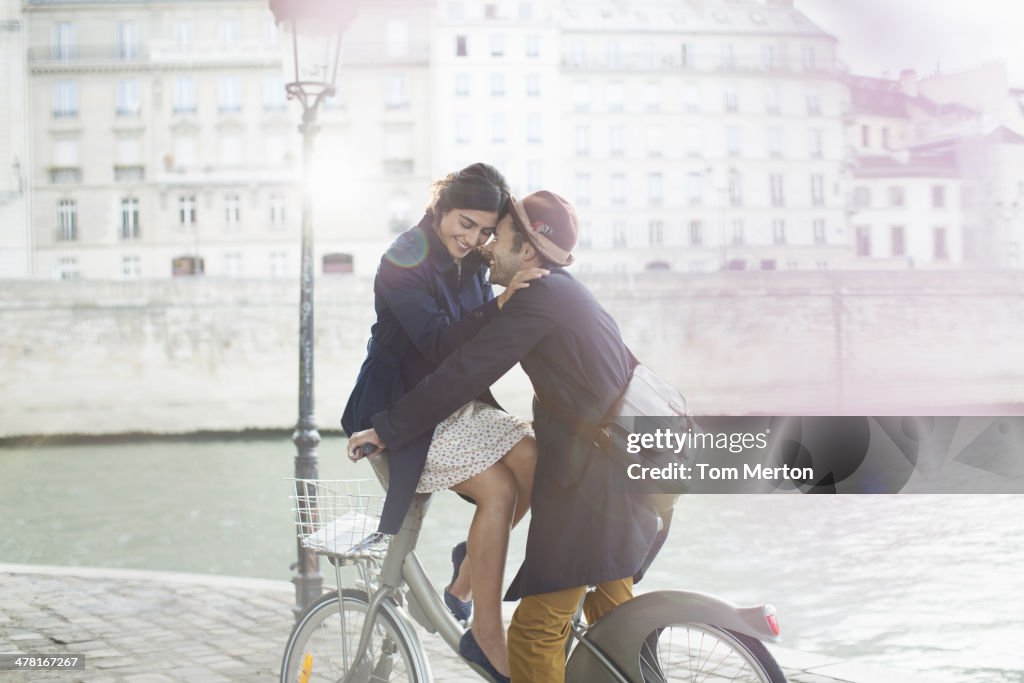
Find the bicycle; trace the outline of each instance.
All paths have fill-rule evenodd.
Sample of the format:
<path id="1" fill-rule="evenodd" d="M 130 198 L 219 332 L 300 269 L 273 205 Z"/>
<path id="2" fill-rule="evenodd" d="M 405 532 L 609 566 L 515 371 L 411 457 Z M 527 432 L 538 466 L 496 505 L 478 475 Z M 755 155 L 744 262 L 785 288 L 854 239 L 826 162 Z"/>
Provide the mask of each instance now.
<path id="1" fill-rule="evenodd" d="M 296 622 L 285 649 L 280 676 L 281 683 L 406 681 L 428 683 L 434 679 L 411 619 L 442 639 L 455 653 L 465 628 L 447 609 L 414 552 L 432 494 L 417 494 L 398 534 L 389 538 L 375 531 L 384 498 L 380 492 L 369 493 L 370 481 L 294 480 L 298 532 L 304 545 L 325 556 L 334 567 L 338 590 L 326 593 L 306 609 Z M 576 614 L 567 646 L 566 683 L 646 683 L 739 681 L 755 683 L 785 683 L 785 676 L 762 641 L 778 642 L 779 628 L 772 605 L 740 607 L 705 593 L 669 590 L 641 594 L 611 611 L 591 626 L 581 623 L 582 603 Z M 342 566 L 356 569 L 356 586 L 344 587 L 341 578 Z M 386 481 L 386 462 L 379 456 L 371 458 L 381 482 Z M 486 680 L 490 678 L 473 663 L 462 660 Z M 338 543 L 323 542 L 333 534 Z M 340 519 L 344 533 L 337 535 Z"/>

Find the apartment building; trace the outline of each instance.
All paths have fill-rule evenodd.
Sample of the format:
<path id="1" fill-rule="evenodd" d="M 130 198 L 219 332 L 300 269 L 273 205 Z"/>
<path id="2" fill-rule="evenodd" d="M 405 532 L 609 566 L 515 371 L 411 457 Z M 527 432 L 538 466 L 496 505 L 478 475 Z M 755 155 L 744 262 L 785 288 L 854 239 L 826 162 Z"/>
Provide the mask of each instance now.
<path id="1" fill-rule="evenodd" d="M 20 16 L 20 0 L 0 0 L 0 89 L 5 95 L 5 102 L 0 108 L 0 278 L 25 278 L 31 274 L 31 236 L 28 217 L 29 189 L 26 176 L 30 161 L 27 142 L 27 98 L 25 76 L 25 26 Z"/>
<path id="2" fill-rule="evenodd" d="M 572 3 L 566 11 L 563 28 L 562 74 L 566 136 L 563 143 L 569 193 L 581 208 L 585 225 L 580 268 L 620 271 L 648 269 L 703 271 L 726 269 L 784 269 L 840 267 L 850 254 L 844 214 L 845 184 L 843 114 L 847 94 L 835 53 L 836 41 L 784 0 L 768 2 Z"/>

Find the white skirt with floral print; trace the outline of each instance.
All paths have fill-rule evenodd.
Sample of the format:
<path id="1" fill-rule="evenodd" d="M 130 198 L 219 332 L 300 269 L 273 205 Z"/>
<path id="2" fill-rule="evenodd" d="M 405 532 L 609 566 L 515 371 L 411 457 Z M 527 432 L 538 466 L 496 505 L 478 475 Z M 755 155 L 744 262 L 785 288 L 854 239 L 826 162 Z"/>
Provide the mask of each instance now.
<path id="1" fill-rule="evenodd" d="M 435 429 L 422 475 L 416 489 L 418 493 L 433 492 L 447 489 L 482 472 L 499 460 L 524 437 L 534 435 L 530 423 L 478 400 L 472 400 L 439 424 Z"/>

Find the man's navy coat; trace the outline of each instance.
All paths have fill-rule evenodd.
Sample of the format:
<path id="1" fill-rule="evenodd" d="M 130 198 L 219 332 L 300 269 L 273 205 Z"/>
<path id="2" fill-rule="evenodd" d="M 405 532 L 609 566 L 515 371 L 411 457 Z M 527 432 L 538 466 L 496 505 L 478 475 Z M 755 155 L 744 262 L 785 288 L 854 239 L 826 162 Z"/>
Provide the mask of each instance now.
<path id="1" fill-rule="evenodd" d="M 519 361 L 535 389 L 534 422 L 539 454 L 534 483 L 531 520 L 524 562 L 507 593 L 506 600 L 635 575 L 653 545 L 659 518 L 647 496 L 623 493 L 622 469 L 594 444 L 582 438 L 545 406 L 556 404 L 595 425 L 628 384 L 635 362 L 622 340 L 617 325 L 588 290 L 562 269 L 554 268 L 549 276 L 531 282 L 529 288 L 518 291 L 482 330 L 443 361 L 440 367 L 389 409 L 373 416 L 370 421 L 391 452 L 389 463 L 397 463 L 406 445 L 417 441 L 440 420 L 483 391 Z"/>
<path id="2" fill-rule="evenodd" d="M 486 269 L 478 253 L 473 252 L 463 259 L 460 271 L 433 229 L 431 216 L 427 215 L 414 227 L 401 234 L 383 256 L 374 281 L 374 303 L 378 320 L 372 327 L 366 357 L 342 418 L 342 426 L 347 434 L 370 428 L 370 417 L 387 408 L 439 366 L 440 362 L 480 330 L 499 310 L 486 276 Z M 414 438 L 391 450 L 389 486 L 379 530 L 385 533 L 397 533 L 410 504 L 425 463 L 434 426 L 474 397 L 497 405 L 486 386 L 426 426 Z"/>

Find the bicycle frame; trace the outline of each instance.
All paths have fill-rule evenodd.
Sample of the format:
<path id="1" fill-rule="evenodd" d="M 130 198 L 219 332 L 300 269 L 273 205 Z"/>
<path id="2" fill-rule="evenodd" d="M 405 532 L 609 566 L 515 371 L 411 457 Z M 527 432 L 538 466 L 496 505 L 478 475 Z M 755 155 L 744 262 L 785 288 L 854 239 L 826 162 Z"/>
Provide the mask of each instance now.
<path id="1" fill-rule="evenodd" d="M 779 637 L 768 628 L 765 616 L 775 610 L 769 606 L 742 608 L 709 595 L 680 591 L 661 591 L 640 596 L 619 606 L 594 625 L 585 627 L 579 625 L 582 601 L 569 633 L 579 644 L 567 664 L 567 681 L 596 680 L 593 667 L 597 666 L 607 679 L 620 683 L 633 683 L 633 679 L 616 662 L 629 662 L 629 653 L 637 651 L 635 636 L 642 641 L 647 635 L 633 626 L 642 626 L 637 614 L 645 612 L 642 624 L 649 627 L 653 616 L 659 625 L 666 625 L 685 615 L 686 621 L 724 627 L 764 641 L 777 642 Z M 378 611 L 390 598 L 404 619 L 412 618 L 431 634 L 439 634 L 451 650 L 457 653 L 464 629 L 444 604 L 414 552 L 432 494 L 426 493 L 415 495 L 398 533 L 393 536 L 380 568 L 379 586 L 371 595 L 353 661 L 357 665 L 366 656 Z M 370 458 L 379 479 L 386 485 L 387 465 L 385 458 L 379 455 Z M 350 683 L 361 667 L 345 663 L 347 671 L 342 683 Z M 407 587 L 408 613 L 401 609 L 398 596 L 404 583 Z M 421 662 L 428 678 L 432 678 L 425 656 Z M 627 645 L 621 634 L 633 632 Z M 422 648 L 417 639 L 414 647 L 422 654 Z M 467 666 L 483 674 L 475 665 L 466 662 Z M 587 671 L 585 678 L 578 675 Z"/>

